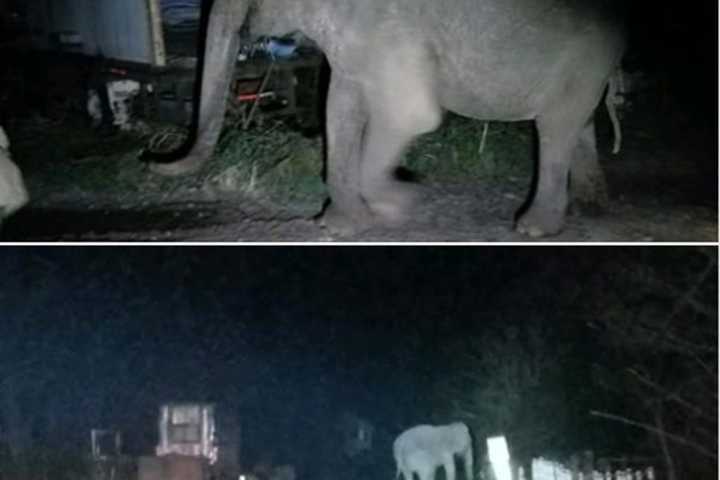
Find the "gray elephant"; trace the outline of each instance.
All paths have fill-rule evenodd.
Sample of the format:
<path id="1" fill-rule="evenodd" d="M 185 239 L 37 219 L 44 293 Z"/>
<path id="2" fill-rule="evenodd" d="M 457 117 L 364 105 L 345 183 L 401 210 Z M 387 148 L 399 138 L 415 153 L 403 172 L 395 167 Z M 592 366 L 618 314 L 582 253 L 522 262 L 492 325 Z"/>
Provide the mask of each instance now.
<path id="1" fill-rule="evenodd" d="M 417 188 L 396 180 L 395 174 L 404 150 L 414 137 L 439 127 L 444 109 L 479 119 L 506 121 L 536 120 L 540 149 L 534 198 L 518 219 L 516 229 L 532 236 L 554 235 L 562 229 L 571 184 L 573 197 L 590 202 L 601 200 L 604 194 L 604 178 L 598 164 L 593 114 L 618 65 L 624 50 L 624 34 L 612 0 L 215 0 L 210 12 L 196 141 L 189 154 L 178 162 L 153 165 L 156 172 L 173 175 L 195 170 L 210 156 L 219 137 L 228 90 L 239 47 L 239 29 L 247 21 L 252 35 L 282 35 L 297 30 L 316 43 L 327 57 L 332 71 L 327 102 L 327 182 L 331 202 L 324 212 L 323 222 L 334 230 L 351 231 L 377 223 L 397 224 L 407 218 Z"/>
<path id="2" fill-rule="evenodd" d="M 402 474 L 405 480 L 413 480 L 413 473 L 417 474 L 420 480 L 434 480 L 437 469 L 443 466 L 446 480 L 456 480 L 455 469 L 455 456 L 461 457 L 464 466 L 465 480 L 473 480 L 473 458 L 472 441 L 469 429 L 464 423 L 457 422 L 446 425 L 433 426 L 429 425 L 421 425 L 410 428 L 399 435 L 393 443 L 393 452 L 397 470 L 395 480 Z"/>

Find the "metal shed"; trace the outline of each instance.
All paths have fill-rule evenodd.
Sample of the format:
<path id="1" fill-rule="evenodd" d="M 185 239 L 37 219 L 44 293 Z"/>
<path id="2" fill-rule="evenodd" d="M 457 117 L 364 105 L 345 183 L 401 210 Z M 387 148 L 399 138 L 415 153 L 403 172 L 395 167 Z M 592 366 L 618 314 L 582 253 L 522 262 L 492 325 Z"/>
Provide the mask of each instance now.
<path id="1" fill-rule="evenodd" d="M 165 66 L 165 53 L 162 29 L 161 10 L 159 0 L 27 0 L 25 5 L 27 22 L 30 30 L 32 47 L 45 50 L 57 50 L 78 53 L 93 56 L 102 56 L 110 59 L 161 66 Z"/>

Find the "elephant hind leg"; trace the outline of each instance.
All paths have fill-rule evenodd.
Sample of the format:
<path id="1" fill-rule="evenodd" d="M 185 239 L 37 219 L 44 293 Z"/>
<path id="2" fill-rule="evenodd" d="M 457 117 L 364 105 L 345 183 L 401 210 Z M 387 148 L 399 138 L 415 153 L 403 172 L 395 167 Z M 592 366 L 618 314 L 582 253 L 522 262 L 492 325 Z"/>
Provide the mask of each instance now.
<path id="1" fill-rule="evenodd" d="M 570 169 L 570 194 L 573 207 L 578 207 L 584 212 L 602 212 L 607 206 L 608 201 L 607 186 L 604 174 L 599 163 L 596 141 L 595 125 L 592 118 L 585 126 L 580 134 L 577 144 L 574 149 Z"/>
<path id="2" fill-rule="evenodd" d="M 569 124 L 568 120 L 562 117 L 550 117 L 540 117 L 536 122 L 539 136 L 540 154 L 535 196 L 526 212 L 521 215 L 517 223 L 517 230 L 521 233 L 534 237 L 557 234 L 562 228 L 568 201 L 568 178 L 571 155 L 571 151 L 577 140 L 578 132 L 574 131 L 568 131 Z"/>
<path id="3" fill-rule="evenodd" d="M 581 80 L 576 79 L 570 88 L 570 92 L 559 97 L 554 107 L 543 113 L 536 120 L 540 149 L 536 191 L 535 196 L 527 211 L 520 216 L 516 226 L 517 230 L 532 237 L 538 237 L 557 234 L 562 229 L 568 202 L 568 189 L 571 164 L 580 150 L 594 151 L 594 131 L 591 118 L 605 85 L 598 84 L 597 89 L 583 85 Z M 597 165 L 597 158 L 588 154 L 588 165 Z"/>

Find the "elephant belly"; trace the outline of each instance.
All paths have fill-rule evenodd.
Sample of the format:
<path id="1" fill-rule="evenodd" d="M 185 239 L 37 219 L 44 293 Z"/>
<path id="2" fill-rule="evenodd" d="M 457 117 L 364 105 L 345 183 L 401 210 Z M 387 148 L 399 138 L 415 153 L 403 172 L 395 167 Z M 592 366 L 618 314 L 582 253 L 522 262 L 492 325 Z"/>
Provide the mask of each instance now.
<path id="1" fill-rule="evenodd" d="M 528 91 L 527 85 L 515 85 L 511 82 L 504 82 L 497 78 L 479 76 L 471 80 L 455 75 L 441 75 L 438 80 L 439 89 L 438 98 L 441 108 L 469 117 L 486 120 L 503 121 L 512 121 L 532 119 L 537 115 L 541 101 L 541 96 L 536 92 Z"/>
<path id="2" fill-rule="evenodd" d="M 517 98 L 522 98 L 522 94 L 515 92 L 504 93 L 500 92 L 495 96 L 488 96 L 462 85 L 454 85 L 447 81 L 443 86 L 443 90 L 439 95 L 439 101 L 442 108 L 464 116 L 483 120 L 502 121 L 514 121 L 531 119 L 536 116 L 535 110 L 529 104 L 517 102 Z"/>
<path id="3" fill-rule="evenodd" d="M 565 52 L 543 53 L 527 47 L 527 41 L 516 46 L 505 45 L 506 50 L 493 49 L 494 45 L 476 45 L 451 38 L 435 44 L 435 72 L 438 90 L 438 99 L 442 107 L 463 115 L 488 120 L 510 121 L 534 118 L 542 108 L 552 85 L 562 78 Z M 454 49 L 449 46 L 459 43 L 463 46 Z"/>
<path id="4" fill-rule="evenodd" d="M 444 108 L 467 116 L 490 120 L 512 121 L 536 118 L 559 100 L 571 101 L 574 88 L 594 87 L 595 82 L 604 82 L 616 62 L 622 49 L 618 31 L 605 25 L 597 12 L 570 7 L 573 3 L 558 2 L 554 0 L 504 0 L 500 2 L 485 1 L 478 3 L 484 14 L 473 23 L 466 21 L 473 16 L 468 2 L 453 0 L 456 9 L 446 14 L 447 27 L 429 31 L 425 38 L 435 57 L 439 101 Z"/>

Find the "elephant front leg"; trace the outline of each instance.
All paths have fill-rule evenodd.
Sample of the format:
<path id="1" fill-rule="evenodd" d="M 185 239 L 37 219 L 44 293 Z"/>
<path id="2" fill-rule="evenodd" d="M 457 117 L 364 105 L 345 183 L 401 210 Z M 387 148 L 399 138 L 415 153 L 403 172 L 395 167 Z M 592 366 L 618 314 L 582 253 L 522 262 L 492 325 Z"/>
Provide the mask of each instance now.
<path id="1" fill-rule="evenodd" d="M 406 45 L 396 45 L 394 50 L 380 52 L 369 60 L 361 84 L 339 77 L 332 79 L 328 100 L 328 182 L 332 203 L 325 215 L 325 222 L 331 226 L 360 226 L 372 223 L 397 224 L 404 220 L 416 194 L 416 188 L 395 179 L 395 171 L 401 160 L 402 152 L 415 136 L 434 130 L 441 123 L 441 111 L 435 97 L 432 58 L 422 45 L 411 43 Z"/>
<path id="2" fill-rule="evenodd" d="M 445 472 L 445 476 L 446 480 L 456 480 L 456 472 L 454 458 L 452 455 L 446 458 L 445 458 L 443 463 Z"/>
<path id="3" fill-rule="evenodd" d="M 394 51 L 388 51 L 374 59 L 376 66 L 371 70 L 374 74 L 366 85 L 365 95 L 370 113 L 369 124 L 363 150 L 361 191 L 374 215 L 384 223 L 397 224 L 405 220 L 418 194 L 418 186 L 397 180 L 395 175 L 405 149 L 416 136 L 435 130 L 441 122 L 442 113 L 436 97 L 435 66 L 433 58 L 421 44 L 396 45 Z"/>
<path id="4" fill-rule="evenodd" d="M 331 203 L 326 207 L 320 219 L 322 224 L 335 233 L 348 234 L 367 226 L 372 222 L 372 215 L 361 194 L 361 162 L 364 131 L 368 121 L 368 115 L 363 103 L 360 85 L 337 74 L 332 76 L 329 89 L 327 104 L 327 156 L 326 160 L 327 182 Z"/>
<path id="5" fill-rule="evenodd" d="M 376 219 L 384 224 L 397 225 L 405 221 L 411 208 L 419 194 L 418 186 L 406 182 L 402 182 L 395 179 L 395 172 L 399 165 L 403 151 L 415 135 L 395 129 L 381 122 L 375 123 L 371 122 L 366 138 L 364 152 L 361 164 L 361 192 Z"/>

